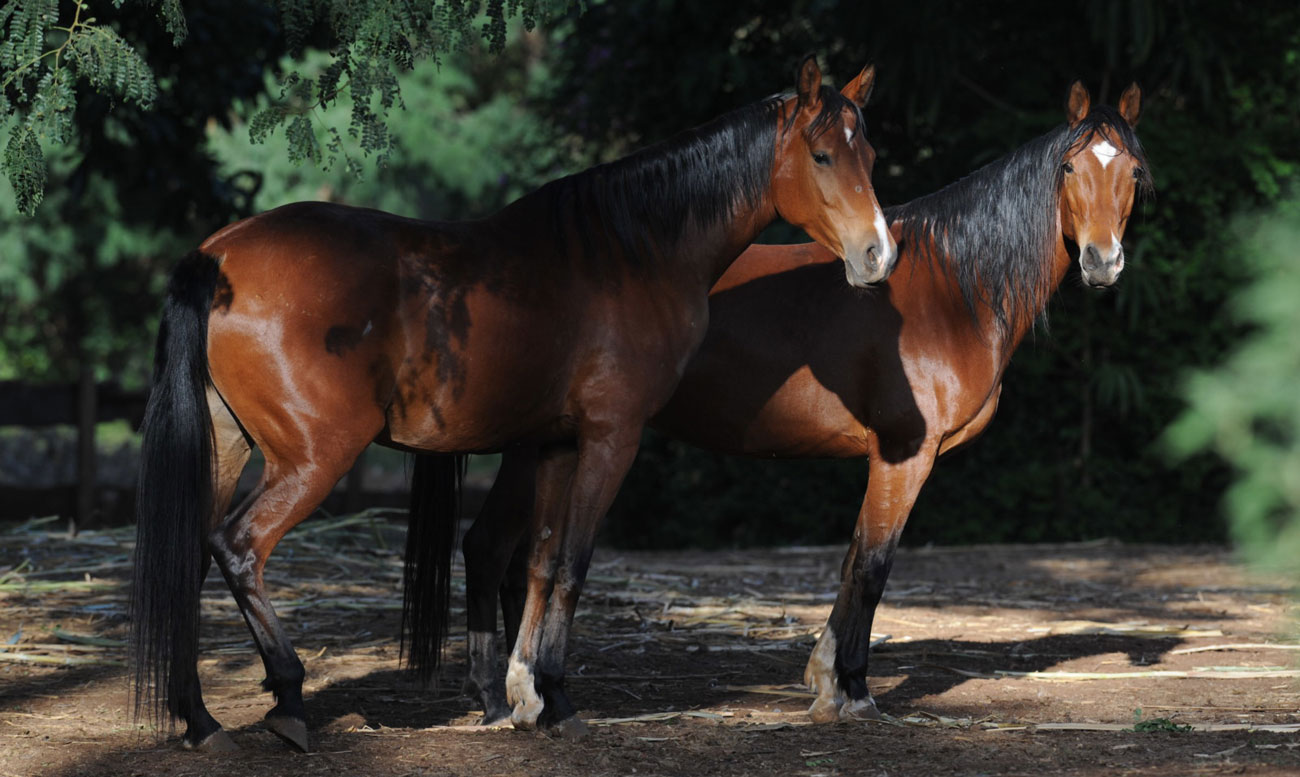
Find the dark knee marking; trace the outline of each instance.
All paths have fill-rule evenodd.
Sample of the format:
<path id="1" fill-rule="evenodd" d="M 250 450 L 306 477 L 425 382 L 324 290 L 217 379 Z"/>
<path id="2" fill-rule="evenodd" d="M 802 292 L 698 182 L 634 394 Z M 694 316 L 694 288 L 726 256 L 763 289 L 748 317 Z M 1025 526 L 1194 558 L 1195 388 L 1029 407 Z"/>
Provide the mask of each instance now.
<path id="1" fill-rule="evenodd" d="M 866 680 L 869 659 L 871 626 L 891 568 L 897 541 L 896 535 L 883 543 L 855 554 L 851 568 L 843 570 L 845 576 L 841 584 L 847 588 L 847 607 L 837 608 L 832 614 L 832 627 L 837 638 L 835 665 L 835 671 L 840 684 L 850 699 L 863 699 L 869 696 Z"/>

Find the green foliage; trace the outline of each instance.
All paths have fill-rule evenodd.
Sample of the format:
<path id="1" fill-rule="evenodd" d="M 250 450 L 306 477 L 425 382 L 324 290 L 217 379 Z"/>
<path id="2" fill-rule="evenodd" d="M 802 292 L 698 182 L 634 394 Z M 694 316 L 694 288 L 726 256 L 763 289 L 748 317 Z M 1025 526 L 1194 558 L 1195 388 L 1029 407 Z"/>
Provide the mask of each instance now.
<path id="1" fill-rule="evenodd" d="M 233 102 L 263 90 L 262 56 L 277 57 L 273 25 L 266 24 L 258 0 L 188 0 L 186 10 L 207 41 L 204 47 L 174 47 L 174 33 L 157 23 L 158 3 L 123 3 L 119 11 L 107 3 L 95 6 L 98 22 L 136 52 L 145 52 L 160 74 L 157 96 L 149 108 L 114 94 L 99 94 L 85 78 L 75 79 L 76 62 L 41 76 L 75 86 L 76 110 L 58 108 L 58 133 L 49 119 L 12 114 L 0 124 L 0 134 L 20 138 L 12 153 L 34 156 L 44 150 L 41 164 L 8 164 L 49 179 L 43 185 L 18 178 L 0 185 L 0 380 L 69 381 L 86 368 L 98 379 L 139 386 L 148 380 L 158 304 L 170 266 L 204 234 L 238 216 L 240 202 L 247 199 L 246 181 L 223 179 L 203 147 L 209 117 L 225 118 Z M 43 195 L 44 201 L 33 217 L 28 202 Z M 43 88 L 27 107 L 39 114 Z M 59 57 L 65 64 L 72 56 L 68 46 Z M 120 72 L 124 86 L 130 78 L 128 70 Z"/>
<path id="2" fill-rule="evenodd" d="M 152 73 L 142 57 L 113 30 L 103 27 L 89 27 L 82 32 L 70 38 L 68 55 L 77 72 L 85 77 L 92 87 L 100 92 L 114 95 L 148 109 L 157 97 L 157 90 Z M 67 99 L 65 111 L 71 108 L 71 100 Z M 72 98 L 68 89 L 67 98 Z"/>
<path id="3" fill-rule="evenodd" d="M 256 169 L 263 179 L 253 205 L 259 211 L 300 200 L 321 199 L 375 207 L 405 215 L 441 219 L 484 217 L 537 186 L 580 165 L 537 109 L 539 99 L 551 89 L 551 76 L 544 59 L 534 53 L 544 39 L 515 34 L 499 55 L 470 50 L 441 67 L 426 59 L 399 77 L 397 86 L 407 97 L 407 109 L 391 116 L 388 125 L 393 149 L 387 166 L 359 178 L 346 166 L 303 167 L 270 146 L 247 144 L 241 124 L 210 132 L 210 143 L 228 176 Z M 298 65 L 306 81 L 327 78 L 333 63 L 324 55 L 309 55 Z M 349 160 L 361 155 L 361 139 L 343 135 L 332 139 L 330 152 Z M 346 105 L 333 105 L 319 112 L 324 125 L 345 124 L 351 112 Z M 263 101 L 249 108 L 251 126 L 266 114 Z"/>
<path id="4" fill-rule="evenodd" d="M 19 209 L 30 214 L 43 198 L 46 179 L 46 173 L 44 155 L 34 132 L 29 126 L 17 125 L 11 132 L 4 156 L 4 168 L 14 189 Z"/>
<path id="5" fill-rule="evenodd" d="M 72 113 L 76 106 L 74 82 L 82 79 L 96 91 L 147 109 L 158 95 L 153 74 L 134 47 L 125 41 L 117 32 L 82 13 L 89 10 L 88 4 L 79 0 L 70 3 L 72 19 L 60 26 L 59 0 L 12 0 L 0 14 L 3 36 L 0 42 L 0 121 L 14 118 L 2 169 L 12 185 L 19 211 L 31 215 L 43 199 L 46 179 L 45 162 L 39 143 L 59 145 L 67 142 L 72 131 Z M 166 0 L 160 12 L 178 43 L 184 32 L 183 22 L 177 28 L 178 0 Z M 61 39 L 57 46 L 46 48 L 50 38 Z"/>
<path id="6" fill-rule="evenodd" d="M 172 230 L 130 225 L 124 217 L 122 199 L 113 183 L 98 175 L 92 176 L 78 192 L 64 185 L 77 165 L 76 155 L 57 148 L 46 162 L 54 181 L 44 205 L 32 218 L 19 213 L 11 190 L 0 181 L 0 306 L 0 380 L 71 380 L 83 358 L 100 367 L 98 379 L 123 378 L 138 386 L 147 378 L 149 367 L 148 329 L 153 323 L 156 299 L 163 291 L 167 268 L 182 249 L 186 238 Z"/>
<path id="7" fill-rule="evenodd" d="M 537 20 L 555 16 L 569 5 L 567 0 L 496 0 L 488 2 L 481 32 L 473 31 L 482 6 L 476 2 L 436 2 L 417 4 L 396 4 L 383 0 L 365 0 L 344 6 L 311 0 L 286 0 L 280 3 L 282 23 L 289 51 L 299 57 L 316 30 L 326 27 L 331 61 L 314 80 L 291 70 L 281 82 L 281 100 L 260 110 L 249 123 L 249 139 L 256 144 L 264 142 L 283 125 L 291 159 L 321 162 L 329 169 L 343 156 L 350 170 L 360 170 L 359 164 L 344 151 L 350 146 L 383 166 L 397 147 L 389 126 L 392 108 L 404 106 L 398 76 L 426 59 L 440 65 L 443 52 L 464 52 L 469 43 L 482 36 L 492 54 L 505 50 L 508 19 L 519 16 L 530 31 Z M 337 122 L 326 121 L 320 112 L 340 101 L 351 105 L 345 133 L 354 144 L 344 144 Z M 319 132 L 327 135 L 322 145 Z"/>
<path id="8" fill-rule="evenodd" d="M 1170 733 L 1187 733 L 1193 730 L 1192 725 L 1178 724 L 1168 717 L 1149 718 L 1143 719 L 1143 713 L 1140 707 L 1134 710 L 1134 722 L 1133 731 L 1139 733 L 1155 733 L 1159 732 Z"/>
<path id="9" fill-rule="evenodd" d="M 1180 457 L 1204 450 L 1212 450 L 1231 464 L 1237 474 L 1224 499 L 1235 537 L 1249 555 L 1269 567 L 1293 574 L 1300 571 L 1300 391 L 1297 386 L 1300 374 L 1300 304 L 1300 198 L 1285 201 L 1269 214 L 1244 220 L 1235 231 L 1242 243 L 1235 256 L 1246 265 L 1253 278 L 1233 294 L 1230 310 L 1233 319 L 1248 332 L 1216 367 L 1193 372 L 1185 387 L 1189 407 L 1168 430 L 1165 439 L 1168 448 Z"/>
<path id="10" fill-rule="evenodd" d="M 284 45 L 299 59 L 309 45 L 328 50 L 333 61 L 316 80 L 307 80 L 291 68 L 283 75 L 280 101 L 264 107 L 249 125 L 250 140 L 261 143 L 282 126 L 291 159 L 332 165 L 343 151 L 340 125 L 363 156 L 373 156 L 382 167 L 395 148 L 388 124 L 391 109 L 403 106 L 397 77 L 425 59 L 440 62 L 441 53 L 462 50 L 480 36 L 494 53 L 505 49 L 507 21 L 519 16 L 527 28 L 568 8 L 568 0 L 493 0 L 486 4 L 486 17 L 480 17 L 482 3 L 454 0 L 396 3 L 385 0 L 279 0 L 276 4 Z M 89 16 L 89 4 L 81 0 L 12 0 L 0 12 L 0 120 L 16 115 L 9 145 L 15 152 L 5 156 L 4 172 L 13 186 L 20 212 L 32 214 L 44 195 L 43 155 L 31 152 L 30 133 L 46 146 L 66 142 L 72 123 L 71 113 L 87 98 L 74 91 L 75 82 L 83 82 L 96 92 L 147 109 L 158 95 L 154 71 L 144 55 L 108 23 Z M 188 26 L 180 0 L 138 0 L 136 4 L 155 9 L 174 46 L 183 44 Z M 316 125 L 322 111 L 340 100 L 352 106 L 347 123 Z M 359 172 L 360 164 L 349 156 L 346 167 Z"/>

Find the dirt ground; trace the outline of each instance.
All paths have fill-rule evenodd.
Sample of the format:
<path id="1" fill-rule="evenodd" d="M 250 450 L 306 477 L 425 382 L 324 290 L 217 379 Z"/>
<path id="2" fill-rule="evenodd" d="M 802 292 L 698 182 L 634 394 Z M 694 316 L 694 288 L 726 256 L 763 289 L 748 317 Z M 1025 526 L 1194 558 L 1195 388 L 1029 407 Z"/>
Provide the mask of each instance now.
<path id="1" fill-rule="evenodd" d="M 295 753 L 259 724 L 271 700 L 257 688 L 263 674 L 247 632 L 219 575 L 205 589 L 202 673 L 208 704 L 242 749 L 234 755 L 197 755 L 131 721 L 123 663 L 130 533 L 126 530 L 86 533 L 72 541 L 48 524 L 10 526 L 0 534 L 0 776 L 244 775 L 766 775 L 1300 775 L 1300 701 L 1292 592 L 1275 581 L 1248 578 L 1223 548 L 1093 544 L 902 549 L 877 620 L 870 683 L 887 720 L 814 726 L 807 721 L 808 692 L 799 684 L 810 647 L 831 606 L 842 547 L 668 554 L 598 550 L 578 615 L 568 663 L 571 695 L 591 724 L 591 735 L 578 743 L 509 729 L 483 730 L 469 700 L 457 694 L 464 672 L 464 632 L 450 644 L 439 690 L 420 690 L 397 669 L 401 530 L 371 515 L 309 521 L 282 544 L 267 575 L 273 596 L 308 670 L 307 698 L 313 753 Z"/>

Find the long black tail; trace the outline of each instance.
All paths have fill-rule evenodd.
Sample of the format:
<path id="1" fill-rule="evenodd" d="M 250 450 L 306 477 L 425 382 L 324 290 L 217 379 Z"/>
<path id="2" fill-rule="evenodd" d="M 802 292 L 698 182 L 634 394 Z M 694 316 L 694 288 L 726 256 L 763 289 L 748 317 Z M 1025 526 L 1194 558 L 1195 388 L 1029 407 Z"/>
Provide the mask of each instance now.
<path id="1" fill-rule="evenodd" d="M 402 652 L 408 666 L 425 684 L 431 680 L 439 662 L 442 645 L 447 633 L 450 593 L 450 570 L 459 516 L 460 496 L 467 457 L 462 455 L 416 454 L 412 473 L 411 502 L 405 557 L 402 632 Z"/>
<path id="2" fill-rule="evenodd" d="M 202 535 L 213 507 L 212 430 L 206 395 L 209 378 L 206 353 L 207 323 L 219 270 L 215 258 L 193 251 L 180 262 L 171 276 L 156 347 L 153 386 L 145 414 L 137 499 L 137 530 L 131 607 L 135 713 L 144 712 L 155 722 L 180 717 L 198 694 L 197 667 L 200 588 L 206 567 Z"/>

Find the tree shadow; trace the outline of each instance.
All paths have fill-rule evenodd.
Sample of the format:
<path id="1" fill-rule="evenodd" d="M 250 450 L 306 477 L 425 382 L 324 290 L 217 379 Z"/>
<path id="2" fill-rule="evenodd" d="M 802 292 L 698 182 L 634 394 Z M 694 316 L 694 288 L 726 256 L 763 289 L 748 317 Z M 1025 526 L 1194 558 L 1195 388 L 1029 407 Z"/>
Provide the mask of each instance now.
<path id="1" fill-rule="evenodd" d="M 330 683 L 305 696 L 304 700 L 308 710 L 308 726 L 310 732 L 335 731 L 342 727 L 361 726 L 422 729 L 448 725 L 474 712 L 476 708 L 474 700 L 460 692 L 463 675 L 461 668 L 443 672 L 436 682 L 426 686 L 416 680 L 413 674 L 397 667 L 372 671 L 363 676 Z"/>
<path id="2" fill-rule="evenodd" d="M 620 717 L 704 708 L 751 707 L 758 701 L 787 698 L 786 711 L 801 709 L 811 702 L 799 686 L 808 648 L 800 644 L 781 651 L 708 650 L 682 651 L 653 646 L 638 660 L 618 659 L 616 665 L 646 666 L 644 673 L 610 672 L 591 665 L 602 656 L 601 645 L 579 639 L 571 655 L 567 684 L 583 718 Z M 923 697 L 942 694 L 976 678 L 960 672 L 991 675 L 999 671 L 1041 672 L 1070 661 L 1109 654 L 1123 654 L 1134 668 L 1159 663 L 1166 654 L 1185 642 L 1179 638 L 1151 638 L 1105 635 L 1047 635 L 1010 644 L 1002 641 L 928 639 L 882 645 L 873 652 L 869 675 L 879 703 L 883 711 L 900 715 Z M 311 733 L 338 732 L 340 725 L 353 727 L 426 729 L 456 723 L 475 723 L 480 710 L 476 700 L 458 693 L 466 668 L 463 662 L 454 662 L 444 670 L 439 688 L 422 688 L 405 670 L 379 669 L 358 678 L 330 683 L 306 697 Z M 746 689 L 766 684 L 760 697 Z M 788 687 L 789 697 L 780 695 Z"/>

